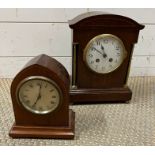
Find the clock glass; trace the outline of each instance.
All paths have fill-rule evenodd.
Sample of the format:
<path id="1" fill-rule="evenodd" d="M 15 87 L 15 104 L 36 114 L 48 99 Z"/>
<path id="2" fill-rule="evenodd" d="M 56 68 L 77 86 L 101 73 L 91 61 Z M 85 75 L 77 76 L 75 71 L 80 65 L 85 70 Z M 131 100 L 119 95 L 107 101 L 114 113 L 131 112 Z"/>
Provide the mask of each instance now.
<path id="1" fill-rule="evenodd" d="M 109 73 L 115 70 L 121 65 L 123 61 L 126 56 L 126 51 L 123 43 L 118 37 L 111 34 L 103 34 L 95 37 L 89 41 L 84 50 L 83 58 L 88 68 L 97 73 L 104 74 Z"/>
<path id="2" fill-rule="evenodd" d="M 17 94 L 19 99 L 19 103 L 21 103 L 25 108 L 31 112 L 38 114 L 45 114 L 49 113 L 53 111 L 57 108 L 61 101 L 62 94 L 60 89 L 56 83 L 50 79 L 40 76 L 32 76 L 34 77 L 29 77 L 23 80 L 19 85 Z"/>

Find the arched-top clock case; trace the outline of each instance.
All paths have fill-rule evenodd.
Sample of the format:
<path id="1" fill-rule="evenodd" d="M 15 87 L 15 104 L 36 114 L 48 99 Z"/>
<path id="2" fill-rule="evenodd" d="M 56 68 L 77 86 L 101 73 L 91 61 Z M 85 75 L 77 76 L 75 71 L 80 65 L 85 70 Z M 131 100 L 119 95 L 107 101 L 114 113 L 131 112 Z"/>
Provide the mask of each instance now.
<path id="1" fill-rule="evenodd" d="M 97 12 L 90 12 L 82 14 L 78 16 L 71 20 L 69 20 L 69 25 L 73 30 L 80 29 L 101 29 L 106 28 L 110 29 L 117 28 L 125 28 L 123 29 L 129 28 L 133 30 L 133 29 L 138 31 L 144 28 L 144 25 L 142 25 L 138 23 L 132 19 L 121 15 L 112 14 L 101 12 L 95 11 Z"/>
<path id="2" fill-rule="evenodd" d="M 56 60 L 46 55 L 39 55 L 27 63 L 25 67 L 17 74 L 12 83 L 11 88 L 11 94 L 13 105 L 16 123 L 16 125 L 39 125 L 44 126 L 48 125 L 55 126 L 67 126 L 69 122 L 69 94 L 68 96 L 69 88 L 69 84 L 70 82 L 68 73 L 64 67 Z M 27 110 L 20 104 L 18 102 L 16 94 L 17 88 L 19 83 L 24 79 L 31 76 L 41 76 L 46 77 L 53 80 L 59 86 L 61 90 L 63 95 L 61 103 L 56 110 L 51 113 L 50 113 L 43 115 L 37 115 Z"/>
<path id="3" fill-rule="evenodd" d="M 102 95 L 92 97 L 88 95 L 92 89 L 98 89 L 103 90 L 117 88 L 122 88 L 126 85 L 128 77 L 134 44 L 136 43 L 138 39 L 139 31 L 145 27 L 132 19 L 119 15 L 103 13 L 104 12 L 89 12 L 80 15 L 69 21 L 69 26 L 73 31 L 73 54 L 72 69 L 73 67 L 72 74 L 72 84 L 76 89 L 71 90 L 71 101 L 77 100 L 86 101 L 92 100 L 97 101 L 98 97 L 100 101 L 104 101 L 103 97 L 104 98 L 109 98 Z M 91 71 L 85 64 L 83 60 L 83 53 L 86 46 L 90 40 L 97 36 L 103 34 L 111 34 L 118 37 L 123 43 L 127 52 L 127 55 L 122 64 L 114 71 L 108 74 L 96 74 Z M 125 99 L 128 100 L 131 98 L 131 92 L 127 87 L 129 96 Z M 104 99 L 107 101 L 111 101 L 111 97 L 108 99 Z M 117 100 L 113 98 L 114 101 Z M 96 92 L 92 92 L 93 94 Z M 85 94 L 87 94 L 87 98 Z"/>

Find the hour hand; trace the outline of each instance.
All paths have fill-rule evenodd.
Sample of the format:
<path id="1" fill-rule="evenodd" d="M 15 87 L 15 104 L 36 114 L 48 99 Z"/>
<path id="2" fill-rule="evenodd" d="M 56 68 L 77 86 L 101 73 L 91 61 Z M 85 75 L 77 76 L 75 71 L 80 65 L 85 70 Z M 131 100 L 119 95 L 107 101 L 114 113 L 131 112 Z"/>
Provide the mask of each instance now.
<path id="1" fill-rule="evenodd" d="M 38 101 L 38 99 L 39 101 L 41 97 L 40 92 L 34 104 L 32 105 L 35 106 Z"/>
<path id="2" fill-rule="evenodd" d="M 104 48 L 101 44 L 101 48 L 103 52 L 102 56 L 103 54 L 103 58 L 106 58 L 107 56 L 107 55 L 104 50 Z"/>
<path id="3" fill-rule="evenodd" d="M 37 98 L 34 104 L 32 105 L 35 106 L 38 101 L 39 99 L 40 101 L 41 95 L 41 90 L 42 84 L 38 83 L 39 87 L 39 93 Z"/>
<path id="4" fill-rule="evenodd" d="M 104 48 L 101 44 L 101 48 L 104 52 Z"/>

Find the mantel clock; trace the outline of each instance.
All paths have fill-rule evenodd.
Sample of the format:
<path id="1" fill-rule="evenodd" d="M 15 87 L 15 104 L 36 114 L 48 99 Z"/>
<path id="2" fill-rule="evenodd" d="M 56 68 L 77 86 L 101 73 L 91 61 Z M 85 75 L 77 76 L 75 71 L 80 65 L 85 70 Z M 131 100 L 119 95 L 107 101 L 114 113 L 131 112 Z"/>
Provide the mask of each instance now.
<path id="1" fill-rule="evenodd" d="M 13 81 L 11 85 L 11 94 L 15 118 L 15 122 L 12 127 L 9 135 L 14 138 L 53 138 L 70 139 L 74 138 L 74 120 L 75 118 L 73 110 L 69 110 L 69 90 L 70 82 L 68 73 L 64 67 L 56 60 L 46 55 L 39 55 L 28 62 L 24 68 L 17 74 Z"/>
<path id="2" fill-rule="evenodd" d="M 72 64 L 72 88 L 70 91 L 70 99 L 72 103 L 85 102 L 123 102 L 127 101 L 131 99 L 132 93 L 130 89 L 127 85 L 127 81 L 130 67 L 134 44 L 137 43 L 139 32 L 144 26 L 129 18 L 123 16 L 111 14 L 104 14 L 101 12 L 91 12 L 80 15 L 69 22 L 69 26 L 73 31 L 73 41 Z"/>

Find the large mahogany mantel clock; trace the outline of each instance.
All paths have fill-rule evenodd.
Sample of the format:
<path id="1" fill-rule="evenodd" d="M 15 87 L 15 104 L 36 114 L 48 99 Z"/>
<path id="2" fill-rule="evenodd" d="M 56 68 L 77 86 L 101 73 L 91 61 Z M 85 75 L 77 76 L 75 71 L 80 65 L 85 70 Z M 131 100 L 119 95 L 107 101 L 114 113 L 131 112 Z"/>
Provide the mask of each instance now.
<path id="1" fill-rule="evenodd" d="M 134 45 L 138 39 L 139 31 L 144 28 L 144 26 L 129 18 L 123 16 L 111 14 L 104 14 L 100 12 L 90 12 L 78 16 L 69 22 L 70 29 L 73 29 L 73 42 L 72 65 L 72 88 L 70 91 L 70 100 L 75 103 L 78 102 L 123 102 L 127 101 L 131 99 L 132 93 L 130 89 L 127 85 L 128 74 L 129 72 L 133 49 Z"/>
<path id="2" fill-rule="evenodd" d="M 15 122 L 12 127 L 10 131 L 9 135 L 14 138 L 55 138 L 70 139 L 74 138 L 74 120 L 75 118 L 73 110 L 69 110 L 69 90 L 70 82 L 68 73 L 64 67 L 60 63 L 54 59 L 46 55 L 39 55 L 28 62 L 24 68 L 17 74 L 12 83 L 11 88 L 11 94 L 14 112 L 15 118 Z"/>

